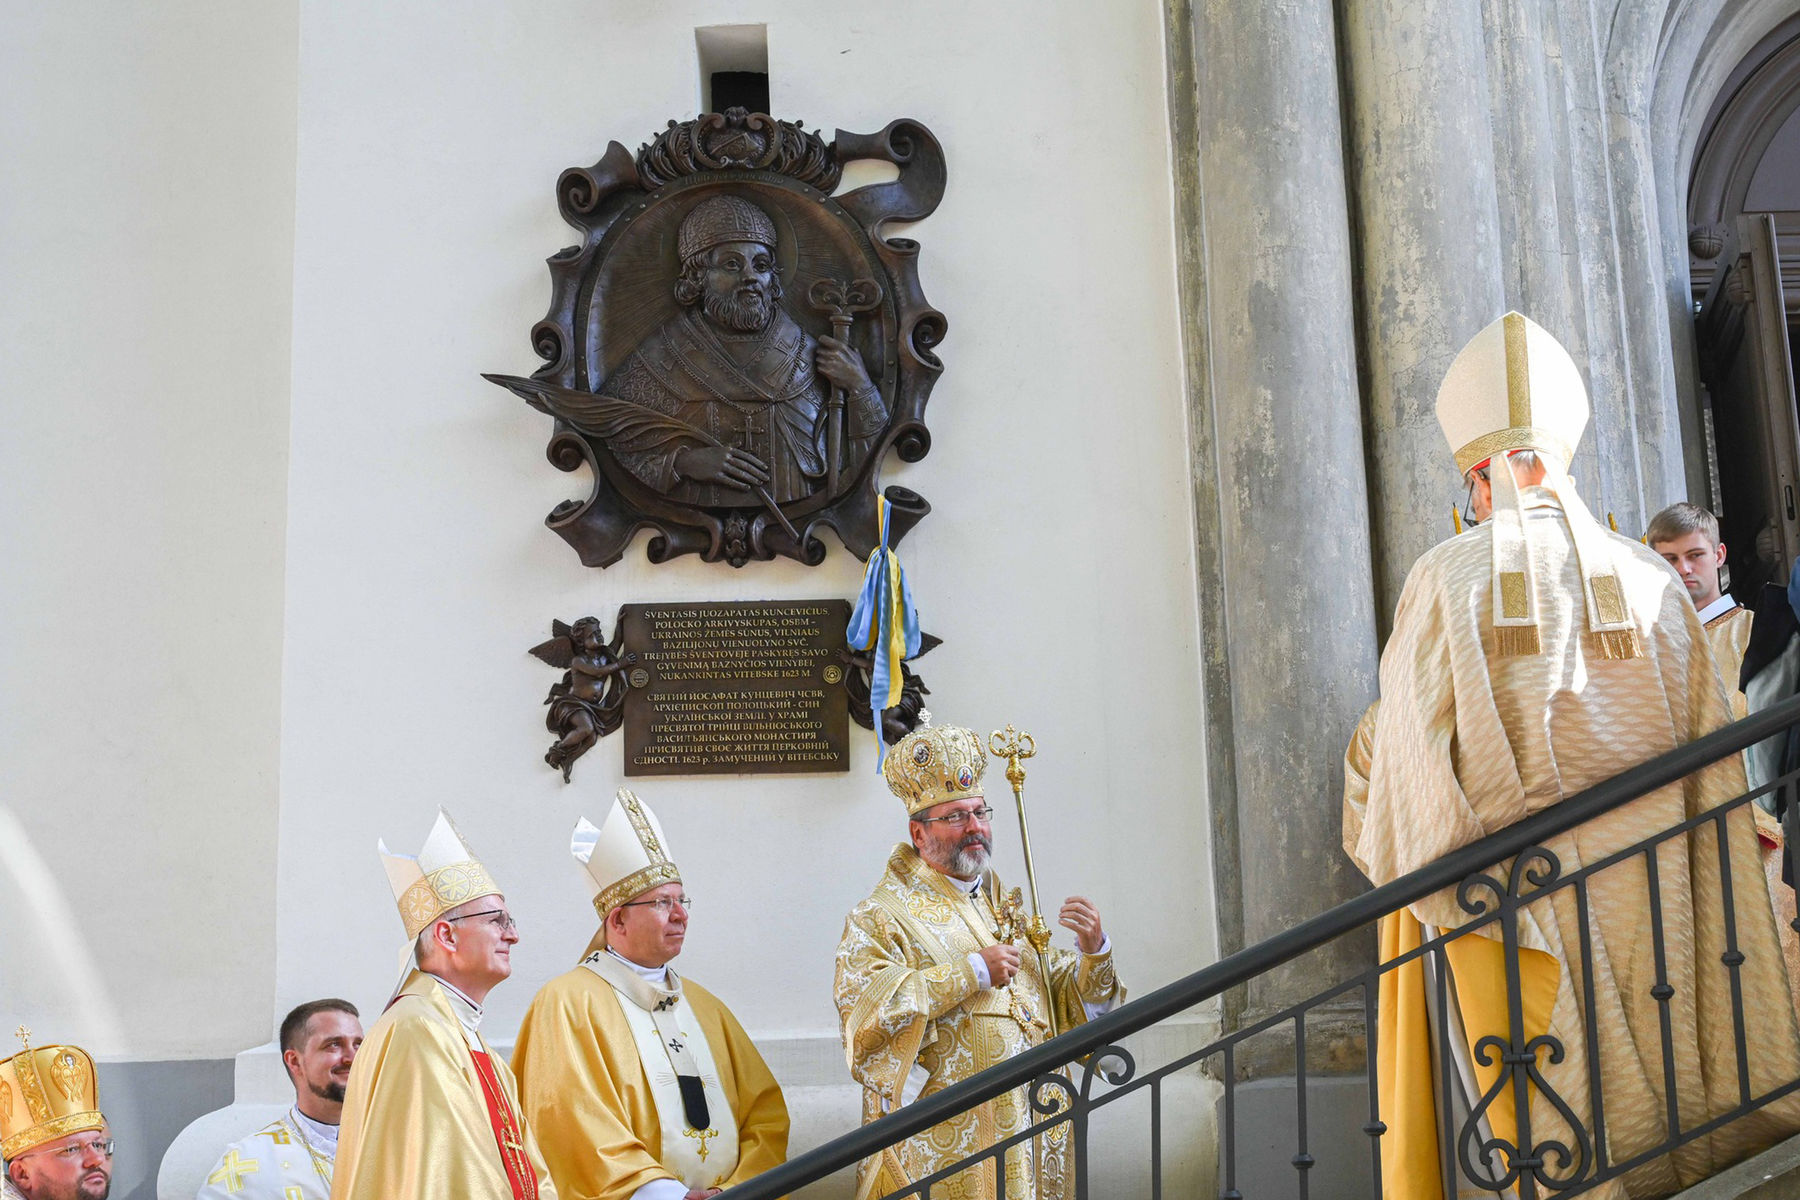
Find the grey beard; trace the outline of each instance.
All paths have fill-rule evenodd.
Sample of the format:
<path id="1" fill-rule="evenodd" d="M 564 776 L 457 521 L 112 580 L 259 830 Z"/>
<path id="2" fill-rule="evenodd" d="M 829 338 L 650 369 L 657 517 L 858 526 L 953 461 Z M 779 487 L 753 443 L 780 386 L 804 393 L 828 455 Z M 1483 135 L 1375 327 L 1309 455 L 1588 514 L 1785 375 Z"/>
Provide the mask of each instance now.
<path id="1" fill-rule="evenodd" d="M 759 293 L 754 299 L 740 300 L 735 296 L 719 297 L 709 293 L 703 297 L 703 311 L 708 318 L 716 323 L 736 332 L 757 332 L 768 326 L 773 314 L 773 302 L 769 296 Z"/>
<path id="2" fill-rule="evenodd" d="M 991 843 L 979 834 L 971 835 L 972 842 L 959 847 L 949 860 L 950 873 L 965 878 L 977 874 L 985 868 L 990 857 Z"/>
<path id="3" fill-rule="evenodd" d="M 346 1097 L 346 1086 L 335 1082 L 330 1082 L 323 1086 L 308 1083 L 309 1088 L 316 1097 L 335 1103 L 342 1103 Z"/>

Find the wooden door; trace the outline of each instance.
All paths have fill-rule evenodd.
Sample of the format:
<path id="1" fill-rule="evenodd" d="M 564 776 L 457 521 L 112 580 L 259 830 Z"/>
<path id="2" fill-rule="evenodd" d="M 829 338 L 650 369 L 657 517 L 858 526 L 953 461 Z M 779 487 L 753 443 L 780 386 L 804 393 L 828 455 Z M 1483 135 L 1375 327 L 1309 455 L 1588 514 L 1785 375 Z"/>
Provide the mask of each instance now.
<path id="1" fill-rule="evenodd" d="M 1800 549 L 1800 428 L 1774 218 L 1764 213 L 1739 217 L 1735 253 L 1727 249 L 1724 268 L 1715 279 L 1699 320 L 1702 377 L 1711 396 L 1714 439 L 1719 470 L 1721 534 L 1727 546 L 1733 591 L 1740 600 L 1754 600 L 1763 582 L 1783 582 Z"/>

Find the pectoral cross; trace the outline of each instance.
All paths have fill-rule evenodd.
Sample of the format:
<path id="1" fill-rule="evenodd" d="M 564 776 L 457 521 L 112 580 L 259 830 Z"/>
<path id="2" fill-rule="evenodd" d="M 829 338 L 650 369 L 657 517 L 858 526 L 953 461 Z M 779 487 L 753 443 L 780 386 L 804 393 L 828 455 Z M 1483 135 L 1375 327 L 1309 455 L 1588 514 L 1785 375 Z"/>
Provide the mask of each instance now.
<path id="1" fill-rule="evenodd" d="M 227 1192 L 234 1193 L 241 1190 L 243 1177 L 260 1170 L 256 1159 L 243 1160 L 235 1148 L 226 1153 L 219 1166 L 207 1179 L 208 1184 L 223 1184 Z"/>
<path id="2" fill-rule="evenodd" d="M 718 1135 L 716 1128 L 709 1128 L 705 1130 L 698 1130 L 690 1128 L 683 1131 L 683 1135 L 688 1138 L 698 1140 L 698 1155 L 701 1161 L 705 1162 L 709 1152 L 707 1146 L 708 1140 Z"/>

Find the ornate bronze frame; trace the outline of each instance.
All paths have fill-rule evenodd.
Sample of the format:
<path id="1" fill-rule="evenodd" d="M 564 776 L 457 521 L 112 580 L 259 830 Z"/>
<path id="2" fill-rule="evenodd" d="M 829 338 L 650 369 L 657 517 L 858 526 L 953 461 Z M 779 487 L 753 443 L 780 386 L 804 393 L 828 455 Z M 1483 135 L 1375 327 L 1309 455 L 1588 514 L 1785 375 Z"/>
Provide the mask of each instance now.
<path id="1" fill-rule="evenodd" d="M 783 556 L 816 566 L 826 554 L 816 531 L 829 526 L 852 553 L 863 558 L 877 545 L 877 498 L 881 465 L 890 447 L 906 462 L 920 461 L 931 447 L 923 411 L 942 365 L 934 351 L 946 333 L 947 319 L 926 301 L 918 278 L 916 241 L 882 235 L 887 222 L 922 220 L 940 204 L 946 181 L 945 160 L 935 136 L 914 120 L 897 120 L 876 134 L 837 133 L 830 144 L 798 123 L 735 109 L 669 125 L 634 156 L 616 141 L 593 167 L 566 169 L 555 186 L 560 212 L 584 239 L 548 259 L 553 291 L 549 313 L 530 331 L 533 347 L 546 364 L 527 381 L 488 375 L 548 412 L 533 384 L 594 394 L 622 355 L 625 332 L 641 332 L 672 305 L 659 281 L 674 266 L 674 221 L 703 199 L 721 194 L 745 196 L 780 214 L 795 243 L 785 248 L 788 315 L 812 333 L 853 338 L 889 414 L 871 453 L 842 479 L 832 478 L 801 499 L 761 508 L 705 508 L 658 493 L 619 465 L 603 436 L 559 416 L 546 455 L 562 471 L 590 468 L 595 485 L 587 499 L 564 501 L 545 522 L 575 548 L 586 566 L 606 567 L 618 561 L 637 529 L 652 529 L 647 555 L 655 563 L 689 553 L 734 565 Z M 845 163 L 858 159 L 882 160 L 899 168 L 898 178 L 834 195 Z M 930 510 L 916 492 L 889 487 L 891 545 Z M 873 281 L 879 296 L 857 285 Z"/>

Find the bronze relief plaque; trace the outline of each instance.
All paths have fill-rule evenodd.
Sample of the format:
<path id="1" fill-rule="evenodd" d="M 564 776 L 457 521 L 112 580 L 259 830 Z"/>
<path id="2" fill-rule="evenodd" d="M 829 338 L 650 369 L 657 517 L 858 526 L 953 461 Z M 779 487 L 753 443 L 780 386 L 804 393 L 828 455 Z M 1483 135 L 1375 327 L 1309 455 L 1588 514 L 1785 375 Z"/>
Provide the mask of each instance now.
<path id="1" fill-rule="evenodd" d="M 626 776 L 827 772 L 849 770 L 848 706 L 841 649 L 851 605 L 844 599 L 825 600 L 627 604 L 619 610 L 623 655 L 635 655 L 624 703 L 624 772 Z"/>
<path id="2" fill-rule="evenodd" d="M 634 156 L 616 141 L 593 167 L 565 170 L 556 188 L 562 214 L 584 240 L 550 258 L 552 308 L 532 330 L 533 347 L 548 363 L 531 377 L 487 375 L 556 421 L 547 455 L 560 470 L 592 472 L 592 494 L 560 504 L 545 521 L 592 567 L 612 565 L 639 528 L 655 530 L 647 551 L 653 562 L 689 553 L 735 565 L 782 556 L 816 565 L 827 553 L 818 531 L 829 528 L 860 559 L 876 545 L 876 503 L 882 464 L 890 449 L 910 463 L 931 446 L 923 411 L 941 365 L 934 352 L 947 323 L 922 295 L 916 242 L 882 232 L 889 221 L 917 221 L 935 211 L 945 188 L 945 163 L 937 140 L 918 122 L 901 120 L 872 135 L 838 132 L 829 142 L 798 124 L 735 109 L 670 125 Z M 898 167 L 898 178 L 837 194 L 844 163 L 856 159 L 880 159 Z M 892 487 L 891 545 L 930 509 L 917 494 Z"/>

